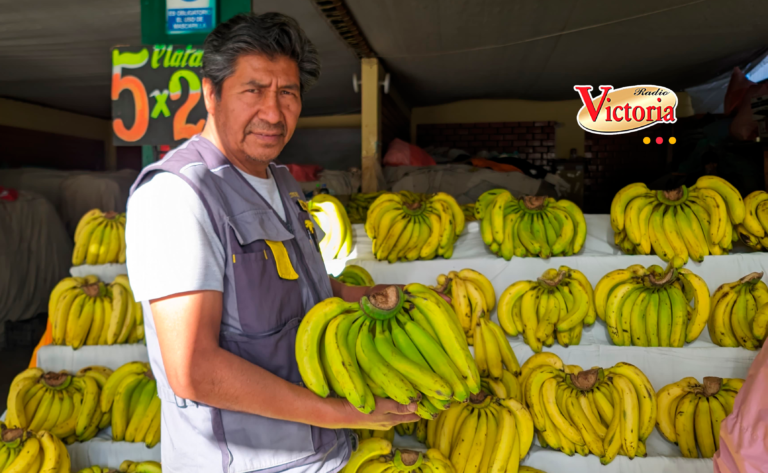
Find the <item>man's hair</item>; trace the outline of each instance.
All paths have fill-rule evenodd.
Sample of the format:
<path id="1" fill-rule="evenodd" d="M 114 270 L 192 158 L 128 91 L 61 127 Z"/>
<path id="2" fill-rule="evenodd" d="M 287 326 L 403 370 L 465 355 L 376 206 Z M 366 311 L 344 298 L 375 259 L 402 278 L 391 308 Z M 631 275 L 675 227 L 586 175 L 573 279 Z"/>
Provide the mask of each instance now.
<path id="1" fill-rule="evenodd" d="M 204 77 L 212 81 L 217 99 L 220 99 L 223 81 L 234 73 L 236 61 L 241 55 L 252 54 L 263 54 L 272 59 L 279 56 L 287 57 L 295 61 L 299 70 L 300 86 L 302 95 L 317 82 L 320 75 L 320 58 L 314 46 L 296 21 L 291 17 L 278 13 L 269 13 L 259 14 L 250 13 L 237 15 L 216 27 L 205 39 L 202 71 Z"/>

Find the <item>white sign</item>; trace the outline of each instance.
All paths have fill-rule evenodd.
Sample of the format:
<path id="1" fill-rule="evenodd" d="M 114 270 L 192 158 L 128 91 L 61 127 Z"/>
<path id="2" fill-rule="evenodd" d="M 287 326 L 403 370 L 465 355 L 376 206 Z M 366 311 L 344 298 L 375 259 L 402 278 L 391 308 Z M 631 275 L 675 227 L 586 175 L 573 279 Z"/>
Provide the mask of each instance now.
<path id="1" fill-rule="evenodd" d="M 215 0 L 166 0 L 167 34 L 196 33 L 206 33 L 212 30 L 215 24 Z"/>

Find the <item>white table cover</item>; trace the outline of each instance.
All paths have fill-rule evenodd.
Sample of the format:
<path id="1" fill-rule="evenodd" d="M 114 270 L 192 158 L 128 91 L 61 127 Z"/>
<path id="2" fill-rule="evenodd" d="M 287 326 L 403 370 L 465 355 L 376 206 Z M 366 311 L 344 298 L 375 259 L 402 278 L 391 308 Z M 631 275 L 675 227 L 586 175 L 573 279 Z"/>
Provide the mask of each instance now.
<path id="1" fill-rule="evenodd" d="M 46 371 L 55 371 L 66 370 L 73 373 L 85 367 L 95 365 L 105 366 L 111 369 L 115 370 L 126 363 L 134 361 L 148 362 L 148 353 L 146 347 L 143 343 L 106 346 L 84 346 L 77 350 L 67 346 L 48 345 L 40 348 L 38 352 L 38 366 Z"/>
<path id="2" fill-rule="evenodd" d="M 97 265 L 85 265 L 70 267 L 70 276 L 75 277 L 85 277 L 91 275 L 98 276 L 99 280 L 109 285 L 118 275 L 127 274 L 127 268 L 126 264 L 110 263 L 111 264 Z"/>

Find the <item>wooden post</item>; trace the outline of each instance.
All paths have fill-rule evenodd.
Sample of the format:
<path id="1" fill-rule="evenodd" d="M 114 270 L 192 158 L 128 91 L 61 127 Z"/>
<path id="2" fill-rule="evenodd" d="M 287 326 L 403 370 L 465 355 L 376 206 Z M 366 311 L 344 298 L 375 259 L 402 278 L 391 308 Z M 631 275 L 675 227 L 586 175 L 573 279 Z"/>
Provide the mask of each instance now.
<path id="1" fill-rule="evenodd" d="M 379 190 L 379 178 L 382 174 L 381 167 L 381 89 L 379 82 L 383 74 L 378 58 L 362 58 L 361 63 L 361 99 L 362 167 L 362 193 L 372 193 Z"/>

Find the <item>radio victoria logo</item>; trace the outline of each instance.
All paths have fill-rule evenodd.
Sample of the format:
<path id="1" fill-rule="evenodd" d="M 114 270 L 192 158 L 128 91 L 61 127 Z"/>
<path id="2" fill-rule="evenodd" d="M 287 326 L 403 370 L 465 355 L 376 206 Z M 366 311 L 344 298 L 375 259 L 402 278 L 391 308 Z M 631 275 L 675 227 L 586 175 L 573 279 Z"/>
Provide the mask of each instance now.
<path id="1" fill-rule="evenodd" d="M 639 85 L 615 89 L 611 86 L 603 85 L 599 87 L 601 93 L 593 98 L 592 94 L 593 86 L 577 85 L 573 89 L 578 92 L 582 101 L 583 105 L 577 114 L 577 121 L 580 127 L 589 132 L 606 135 L 620 134 L 627 133 L 647 128 L 660 123 L 675 123 L 678 100 L 676 94 L 668 88 L 652 85 Z"/>

